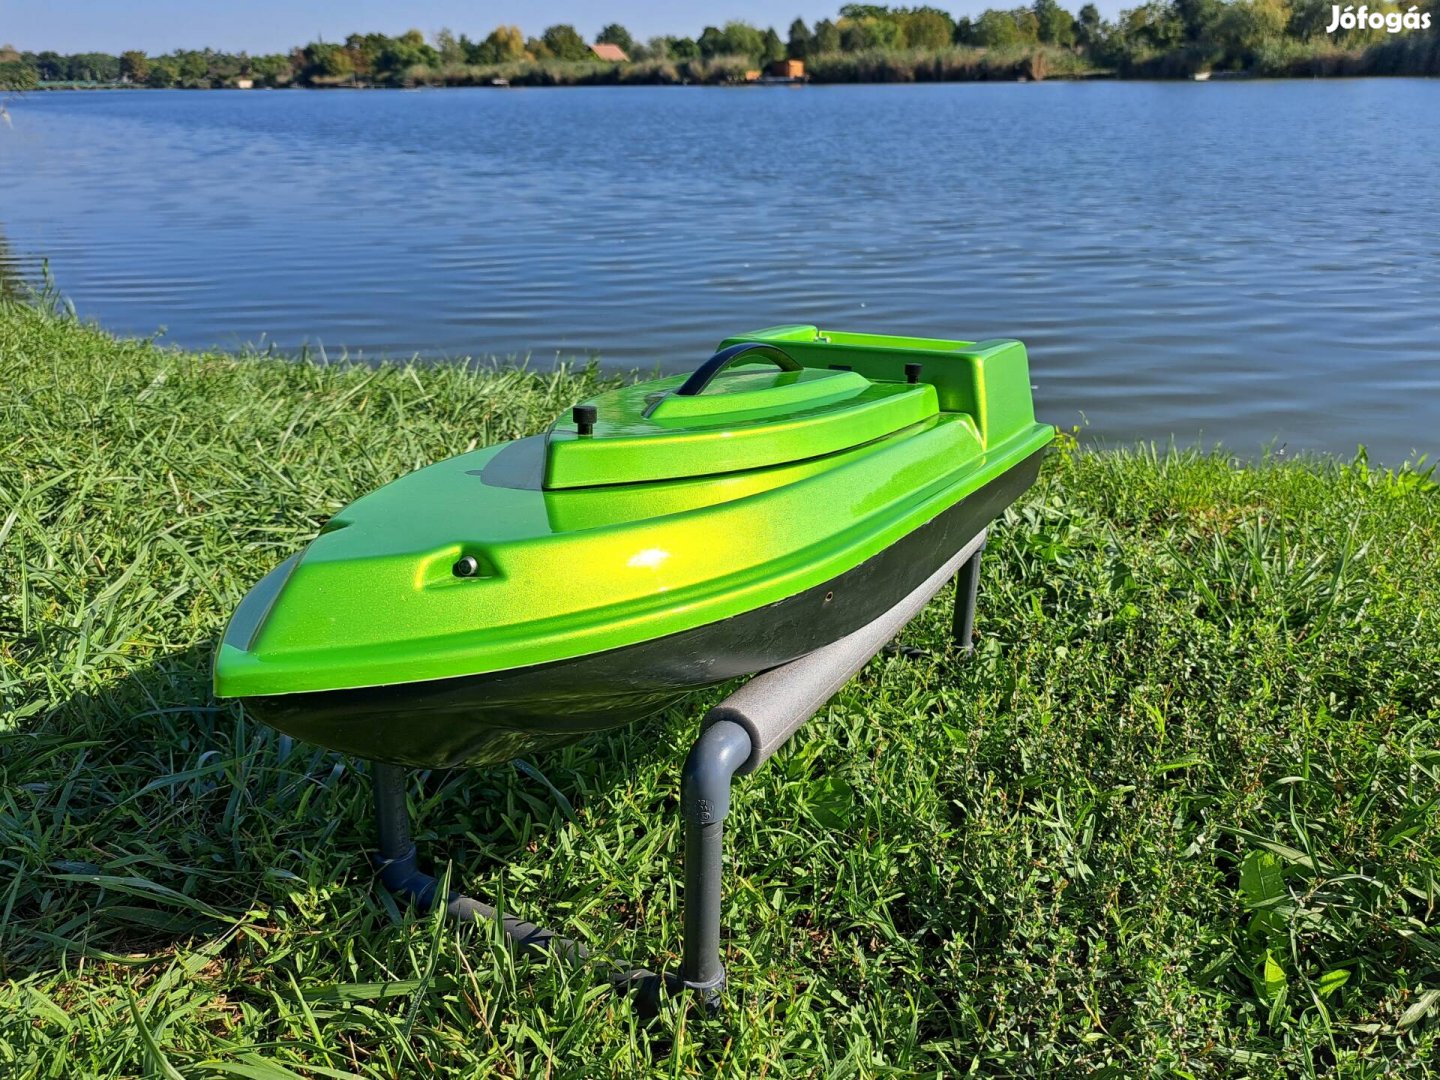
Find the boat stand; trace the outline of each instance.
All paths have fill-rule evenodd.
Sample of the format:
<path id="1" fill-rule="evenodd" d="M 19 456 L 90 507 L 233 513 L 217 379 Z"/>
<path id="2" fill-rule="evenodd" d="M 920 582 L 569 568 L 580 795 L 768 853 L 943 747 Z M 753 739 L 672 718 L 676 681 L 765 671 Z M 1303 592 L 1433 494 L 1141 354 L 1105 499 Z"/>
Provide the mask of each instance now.
<path id="1" fill-rule="evenodd" d="M 681 776 L 681 805 L 685 823 L 683 950 L 679 973 L 658 974 L 643 968 L 610 968 L 603 974 L 616 987 L 635 991 L 652 1004 L 663 989 L 695 991 L 709 1007 L 716 1007 L 726 976 L 720 950 L 723 870 L 723 830 L 733 777 L 754 772 L 923 609 L 953 575 L 957 580 L 952 628 L 957 649 L 971 650 L 980 561 L 988 534 L 982 531 L 935 573 L 885 614 L 853 633 L 792 662 L 753 677 L 705 715 L 700 735 L 689 752 Z M 404 767 L 375 763 L 372 770 L 379 842 L 374 861 L 385 888 L 426 912 L 434 906 L 439 883 L 419 869 L 406 803 L 407 771 Z M 446 914 L 460 921 L 496 920 L 517 957 L 549 953 L 583 961 L 590 955 L 582 944 L 496 910 L 455 890 L 445 898 Z"/>

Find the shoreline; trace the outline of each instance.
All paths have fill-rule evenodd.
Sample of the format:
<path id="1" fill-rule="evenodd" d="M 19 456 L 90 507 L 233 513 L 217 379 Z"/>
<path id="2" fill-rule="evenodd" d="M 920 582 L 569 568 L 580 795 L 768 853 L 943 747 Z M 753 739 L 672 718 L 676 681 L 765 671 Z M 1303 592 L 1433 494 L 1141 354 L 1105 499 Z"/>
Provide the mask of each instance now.
<path id="1" fill-rule="evenodd" d="M 1191 81 L 1389 77 L 1440 78 L 1440 36 L 1427 34 L 1350 47 L 1323 40 L 1284 39 L 1262 49 L 1233 53 L 1197 42 L 1167 51 L 1112 54 L 1091 52 L 1049 44 L 900 51 L 876 50 L 819 54 L 808 59 L 803 74 L 774 83 L 787 86 L 955 82 L 1018 82 L 1066 80 Z M 318 74 L 309 69 L 265 74 L 248 67 L 165 82 L 113 78 L 103 81 L 32 79 L 26 87 L 12 86 L 9 92 L 99 89 L 412 89 L 450 87 L 514 88 L 552 86 L 699 85 L 720 86 L 767 85 L 748 59 L 738 56 L 719 56 L 706 60 L 642 60 L 624 63 L 525 59 L 491 64 L 443 63 L 417 64 L 379 74 Z"/>
<path id="2" fill-rule="evenodd" d="M 363 84 L 253 86 L 182 86 L 160 87 L 122 83 L 82 85 L 42 84 L 23 90 L 7 91 L 13 97 L 39 93 L 51 94 L 75 92 L 226 92 L 247 93 L 285 91 L 322 92 L 373 92 L 409 93 L 414 91 L 605 88 L 685 88 L 738 89 L 754 87 L 773 90 L 782 88 L 856 86 L 892 86 L 983 83 L 1018 84 L 1049 82 L 1199 83 L 1331 81 L 1392 80 L 1440 80 L 1440 73 L 1334 71 L 1316 74 L 1299 72 L 1288 74 L 1245 71 L 1208 71 L 1195 74 L 1147 74 L 1125 75 L 1113 70 L 1097 69 L 1092 71 L 1050 74 L 1039 78 L 1024 76 L 988 76 L 941 78 L 827 80 L 810 78 L 801 81 L 771 85 L 755 82 L 727 81 L 648 81 L 640 80 L 508 81 L 503 85 L 481 82 L 425 83 L 415 86 Z"/>
<path id="3" fill-rule="evenodd" d="M 159 335 L 129 335 L 109 330 L 96 320 L 76 315 L 58 293 L 22 282 L 9 294 L 0 291 L 0 345 L 4 344 L 3 330 L 18 318 L 37 319 L 66 334 L 84 338 L 100 346 L 121 351 L 144 350 L 167 363 L 204 364 L 313 369 L 362 378 L 378 373 L 411 377 L 415 373 L 451 371 L 463 376 L 531 378 L 555 382 L 575 379 L 595 388 L 664 376 L 659 367 L 609 367 L 598 352 L 557 353 L 537 366 L 529 363 L 533 353 L 428 355 L 421 353 L 368 356 L 341 351 L 333 357 L 306 344 L 294 349 L 239 347 L 193 347 L 162 340 Z M 1284 443 L 1277 452 L 1273 441 L 1248 451 L 1199 437 L 1180 439 L 1173 433 L 1165 439 L 1136 436 L 1125 440 L 1103 437 L 1082 439 L 1062 426 L 1060 438 L 1087 454 L 1111 455 L 1170 453 L 1225 459 L 1241 470 L 1294 464 L 1302 468 L 1359 468 L 1428 476 L 1440 471 L 1440 462 L 1426 467 L 1431 455 L 1412 450 L 1404 456 L 1374 461 L 1365 442 L 1347 449 L 1289 448 Z"/>

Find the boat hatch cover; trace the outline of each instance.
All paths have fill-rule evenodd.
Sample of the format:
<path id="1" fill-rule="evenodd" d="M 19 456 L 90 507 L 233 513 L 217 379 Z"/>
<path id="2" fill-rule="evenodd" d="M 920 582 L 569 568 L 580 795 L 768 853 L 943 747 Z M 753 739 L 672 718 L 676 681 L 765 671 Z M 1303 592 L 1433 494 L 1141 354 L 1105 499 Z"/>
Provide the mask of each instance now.
<path id="1" fill-rule="evenodd" d="M 551 490 L 695 477 L 777 465 L 826 455 L 868 443 L 935 416 L 939 409 L 933 384 L 874 381 L 852 370 L 804 368 L 774 346 L 743 344 L 724 349 L 693 374 L 616 389 L 590 398 L 547 431 L 544 488 Z"/>

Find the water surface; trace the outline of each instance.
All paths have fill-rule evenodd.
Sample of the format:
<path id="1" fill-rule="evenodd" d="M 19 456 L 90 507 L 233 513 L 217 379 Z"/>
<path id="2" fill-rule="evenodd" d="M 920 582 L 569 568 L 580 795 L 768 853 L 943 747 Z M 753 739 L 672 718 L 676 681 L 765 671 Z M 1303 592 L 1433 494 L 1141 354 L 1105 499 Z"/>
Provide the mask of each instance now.
<path id="1" fill-rule="evenodd" d="M 591 352 L 620 367 L 692 368 L 723 335 L 779 323 L 966 338 L 1019 337 L 1029 344 L 1038 406 L 1045 418 L 1105 440 L 1204 439 L 1250 454 L 1266 442 L 1349 454 L 1362 442 L 1384 460 L 1440 449 L 1440 216 L 1432 193 L 1440 155 L 1440 83 L 1420 79 L 1210 84 L 1074 83 L 764 88 L 609 88 L 395 92 L 103 92 L 34 94 L 9 101 L 14 126 L 0 129 L 0 229 L 10 266 L 32 275 L 43 259 L 80 312 L 121 333 L 156 333 L 187 346 L 262 344 L 382 357 L 531 356 L 533 364 Z"/>

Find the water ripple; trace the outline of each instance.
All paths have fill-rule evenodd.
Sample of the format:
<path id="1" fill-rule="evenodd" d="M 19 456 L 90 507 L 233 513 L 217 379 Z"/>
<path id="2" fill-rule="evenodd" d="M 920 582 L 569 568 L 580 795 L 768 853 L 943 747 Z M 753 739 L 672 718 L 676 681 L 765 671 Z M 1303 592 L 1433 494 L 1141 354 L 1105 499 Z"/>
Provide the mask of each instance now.
<path id="1" fill-rule="evenodd" d="M 43 258 L 80 311 L 121 332 L 154 333 L 193 347 L 261 342 L 373 356 L 600 355 L 617 366 L 689 368 L 723 335 L 770 324 L 804 322 L 942 336 L 1023 338 L 1029 344 L 1038 405 L 1046 417 L 1104 440 L 1217 438 L 1245 453 L 1271 441 L 1348 453 L 1361 441 L 1389 460 L 1437 447 L 1440 229 L 1432 204 L 1384 178 L 1433 176 L 1437 157 L 1430 131 L 1440 98 L 1435 81 L 1379 80 L 1320 83 L 955 85 L 809 88 L 799 93 L 691 88 L 390 93 L 105 93 L 33 95 L 12 106 L 14 128 L 0 132 L 2 267 L 34 273 Z"/>

